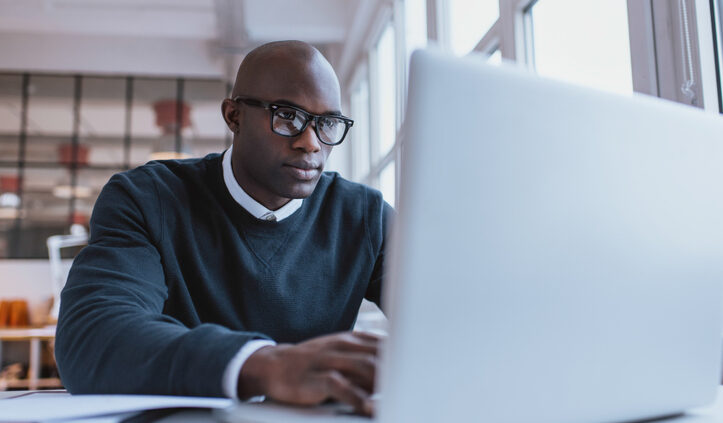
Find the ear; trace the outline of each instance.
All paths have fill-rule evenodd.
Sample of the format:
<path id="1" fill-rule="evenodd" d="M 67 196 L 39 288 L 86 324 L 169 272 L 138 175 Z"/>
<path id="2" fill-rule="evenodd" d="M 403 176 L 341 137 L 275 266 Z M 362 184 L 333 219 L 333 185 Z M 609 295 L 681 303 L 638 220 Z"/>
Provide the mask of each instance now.
<path id="1" fill-rule="evenodd" d="M 231 131 L 235 133 L 238 132 L 240 123 L 240 111 L 238 105 L 232 100 L 227 98 L 222 101 L 221 107 L 222 115 L 227 125 Z"/>

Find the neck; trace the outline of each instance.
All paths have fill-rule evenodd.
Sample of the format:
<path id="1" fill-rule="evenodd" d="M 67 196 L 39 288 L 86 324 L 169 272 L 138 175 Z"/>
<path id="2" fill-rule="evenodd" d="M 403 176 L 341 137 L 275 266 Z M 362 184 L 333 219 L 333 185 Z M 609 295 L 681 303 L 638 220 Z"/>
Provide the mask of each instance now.
<path id="1" fill-rule="evenodd" d="M 260 184 L 242 171 L 237 171 L 238 167 L 234 165 L 234 161 L 231 159 L 231 168 L 233 176 L 236 181 L 246 194 L 247 194 L 253 199 L 271 211 L 277 210 L 291 201 L 291 199 L 267 194 Z"/>
<path id="2" fill-rule="evenodd" d="M 269 210 L 274 211 L 279 209 L 290 202 L 292 199 L 282 198 L 279 197 L 275 199 L 262 199 L 247 191 L 247 192 L 253 199 L 257 201 Z M 246 189 L 242 185 L 242 188 Z"/>

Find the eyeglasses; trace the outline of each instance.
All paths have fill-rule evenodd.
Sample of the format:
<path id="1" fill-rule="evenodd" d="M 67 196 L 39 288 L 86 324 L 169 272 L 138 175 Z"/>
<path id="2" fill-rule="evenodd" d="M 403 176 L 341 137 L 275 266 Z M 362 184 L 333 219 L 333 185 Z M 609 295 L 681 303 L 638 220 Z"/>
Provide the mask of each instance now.
<path id="1" fill-rule="evenodd" d="M 263 108 L 271 111 L 271 130 L 276 134 L 287 137 L 295 137 L 305 131 L 310 122 L 314 121 L 314 130 L 319 140 L 324 144 L 333 146 L 338 145 L 343 141 L 348 131 L 353 125 L 354 121 L 344 116 L 336 115 L 316 115 L 294 106 L 282 104 L 271 103 L 245 96 L 238 96 L 233 98 L 234 102 L 246 104 L 250 106 Z"/>

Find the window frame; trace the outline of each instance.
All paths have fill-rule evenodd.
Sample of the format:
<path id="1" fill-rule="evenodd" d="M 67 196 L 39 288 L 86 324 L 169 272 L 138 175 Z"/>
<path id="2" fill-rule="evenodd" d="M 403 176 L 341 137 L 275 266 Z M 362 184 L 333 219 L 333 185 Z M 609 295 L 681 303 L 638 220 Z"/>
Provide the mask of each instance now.
<path id="1" fill-rule="evenodd" d="M 684 0 L 688 13 L 689 32 L 691 49 L 692 66 L 695 83 L 693 88 L 697 102 L 693 104 L 679 89 L 684 82 L 683 72 L 684 54 L 680 48 L 686 41 L 680 36 L 681 15 L 677 0 L 643 1 L 628 0 L 628 5 L 633 69 L 634 91 L 698 107 L 708 111 L 720 111 L 715 62 L 715 47 L 713 25 L 715 19 L 712 2 L 704 0 Z"/>
<path id="2" fill-rule="evenodd" d="M 383 23 L 377 25 L 370 37 L 370 47 L 365 62 L 369 91 L 369 155 L 370 159 L 369 170 L 365 175 L 357 179 L 360 182 L 375 188 L 380 188 L 380 174 L 392 162 L 399 163 L 398 159 L 401 155 L 401 147 L 403 138 L 401 131 L 404 112 L 407 87 L 407 77 L 406 50 L 404 16 L 404 4 L 402 0 L 397 0 L 386 6 L 382 12 L 377 15 L 383 18 Z M 389 151 L 383 155 L 379 154 L 380 145 L 379 136 L 380 131 L 379 122 L 379 111 L 375 106 L 378 94 L 376 47 L 388 25 L 391 25 L 394 32 L 394 67 L 395 89 L 395 140 Z M 395 197 L 393 201 L 398 204 L 400 166 L 395 165 Z M 358 79 L 352 79 L 354 86 L 358 83 Z"/>
<path id="3" fill-rule="evenodd" d="M 13 170 L 19 181 L 15 193 L 21 201 L 14 208 L 17 216 L 6 220 L 7 224 L 1 235 L 7 246 L 5 254 L 0 260 L 11 259 L 28 260 L 45 258 L 46 250 L 43 243 L 34 243 L 34 250 L 24 248 L 25 239 L 35 239 L 23 235 L 44 230 L 45 221 L 36 219 L 26 211 L 28 200 L 35 194 L 27 190 L 28 175 L 35 172 L 60 170 L 67 178 L 68 184 L 64 186 L 71 193 L 67 197 L 55 194 L 68 210 L 60 217 L 66 220 L 62 224 L 60 219 L 53 223 L 52 228 L 68 230 L 80 213 L 89 219 L 88 197 L 79 194 L 78 188 L 82 186 L 83 175 L 89 178 L 99 174 L 111 175 L 137 166 L 131 160 L 131 147 L 148 137 L 132 135 L 131 115 L 136 102 L 133 96 L 134 83 L 141 79 L 151 81 L 171 81 L 176 88 L 174 92 L 176 102 L 188 101 L 188 97 L 183 97 L 182 87 L 185 82 L 208 82 L 226 85 L 221 78 L 202 78 L 190 77 L 88 74 L 71 74 L 55 72 L 24 72 L 2 71 L 0 75 L 20 76 L 21 90 L 20 126 L 17 133 L 3 135 L 10 137 L 17 136 L 18 156 L 9 160 L 0 158 L 0 169 L 4 175 L 12 175 L 5 170 Z M 72 128 L 69 134 L 35 133 L 29 129 L 31 123 L 30 106 L 33 96 L 37 96 L 31 88 L 34 78 L 66 78 L 70 87 L 67 97 L 71 105 Z M 82 134 L 81 130 L 82 112 L 88 103 L 87 91 L 83 91 L 85 80 L 123 80 L 123 94 L 114 98 L 123 109 L 123 133 L 111 136 Z M 118 148 L 118 160 L 112 163 L 92 162 L 80 152 L 83 146 L 93 147 L 93 143 L 106 138 L 114 139 Z M 33 160 L 29 155 L 28 147 L 31 143 L 59 140 L 70 147 L 69 157 L 65 159 L 59 155 L 51 159 Z M 176 141 L 183 135 L 179 125 L 173 136 Z M 95 203 L 94 199 L 90 204 L 90 211 Z"/>
<path id="4" fill-rule="evenodd" d="M 408 74 L 405 49 L 404 0 L 387 0 L 379 2 L 371 24 L 355 63 L 366 67 L 369 80 L 370 155 L 371 159 L 369 170 L 364 176 L 356 178 L 359 182 L 378 187 L 380 173 L 391 161 L 396 162 L 395 201 L 399 204 L 399 177 L 402 168 L 401 155 L 405 140 L 403 116 L 405 112 Z M 687 98 L 680 93 L 683 56 L 681 52 L 680 17 L 677 0 L 627 0 L 633 91 L 688 104 Z M 696 77 L 695 93 L 699 101 L 697 105 L 707 111 L 723 112 L 720 90 L 721 83 L 719 69 L 723 69 L 723 58 L 719 51 L 719 44 L 723 44 L 720 10 L 723 0 L 684 0 L 688 12 L 693 73 Z M 395 31 L 395 75 L 397 83 L 395 102 L 397 134 L 393 148 L 383 158 L 376 157 L 377 112 L 374 107 L 373 60 L 367 52 L 374 46 L 387 22 L 391 22 Z M 539 0 L 499 0 L 499 16 L 471 52 L 490 56 L 498 50 L 503 60 L 528 67 L 534 63 L 534 53 L 526 20 L 530 17 L 526 12 Z M 443 50 L 450 51 L 448 0 L 426 0 L 428 44 L 435 44 Z M 351 77 L 345 86 L 352 87 L 355 80 Z"/>

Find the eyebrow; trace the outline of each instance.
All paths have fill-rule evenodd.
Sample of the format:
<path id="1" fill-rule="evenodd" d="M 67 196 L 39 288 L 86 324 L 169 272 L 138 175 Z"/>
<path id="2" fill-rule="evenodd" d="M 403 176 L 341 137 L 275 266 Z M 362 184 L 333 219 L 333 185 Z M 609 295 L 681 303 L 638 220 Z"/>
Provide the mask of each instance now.
<path id="1" fill-rule="evenodd" d="M 278 99 L 274 101 L 271 103 L 282 104 L 296 107 L 305 111 L 307 110 L 306 109 L 300 105 L 288 100 L 282 99 Z M 324 115 L 343 116 L 340 110 L 332 110 L 330 111 L 326 111 L 320 114 L 320 115 Z M 310 112 L 306 111 L 309 113 L 312 113 Z"/>

